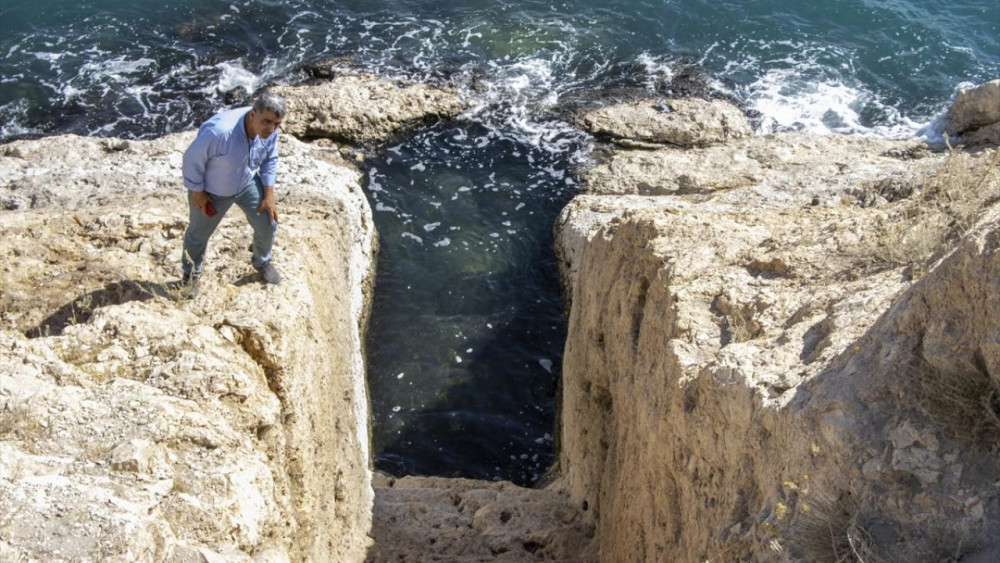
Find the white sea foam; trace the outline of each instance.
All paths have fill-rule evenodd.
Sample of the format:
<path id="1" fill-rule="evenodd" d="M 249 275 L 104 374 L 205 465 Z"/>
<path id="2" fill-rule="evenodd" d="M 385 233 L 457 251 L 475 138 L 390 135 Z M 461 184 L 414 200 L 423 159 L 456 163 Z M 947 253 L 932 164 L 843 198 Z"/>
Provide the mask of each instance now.
<path id="1" fill-rule="evenodd" d="M 125 55 L 115 58 L 85 63 L 81 68 L 80 75 L 91 75 L 95 80 L 108 79 L 118 81 L 124 81 L 126 75 L 130 75 L 144 70 L 151 66 L 155 67 L 157 63 L 153 59 L 145 58 L 141 58 L 134 60 L 129 60 Z"/>
<path id="2" fill-rule="evenodd" d="M 655 87 L 658 81 L 668 82 L 672 80 L 675 75 L 672 59 L 661 56 L 654 56 L 647 51 L 639 55 L 638 61 L 645 69 L 647 77 L 646 86 L 651 89 Z"/>
<path id="3" fill-rule="evenodd" d="M 857 134 L 890 138 L 912 137 L 926 124 L 916 122 L 899 114 L 895 109 L 880 103 L 870 92 L 838 81 L 812 81 L 805 79 L 794 69 L 771 69 L 749 87 L 748 106 L 762 115 L 759 133 L 770 133 L 781 130 L 800 130 L 815 133 Z M 874 105 L 888 117 L 889 125 L 865 125 L 862 121 L 861 110 L 867 105 Z"/>
<path id="4" fill-rule="evenodd" d="M 584 135 L 568 124 L 551 118 L 539 119 L 543 112 L 559 104 L 561 91 L 571 88 L 574 82 L 571 77 L 561 76 L 566 60 L 572 57 L 572 47 L 560 44 L 558 49 L 546 56 L 505 57 L 499 60 L 487 61 L 485 77 L 477 82 L 485 90 L 479 93 L 468 93 L 475 104 L 462 116 L 480 122 L 489 128 L 490 134 L 476 139 L 477 147 L 482 148 L 495 141 L 507 139 L 555 154 L 564 154 L 573 143 L 583 146 Z"/>
<path id="5" fill-rule="evenodd" d="M 228 92 L 237 88 L 241 87 L 248 92 L 253 92 L 257 90 L 262 82 L 261 77 L 246 69 L 244 65 L 244 61 L 242 58 L 231 61 L 225 61 L 214 66 L 219 71 L 219 75 L 215 84 L 208 86 L 201 91 L 209 94 L 213 94 L 217 92 Z"/>
<path id="6" fill-rule="evenodd" d="M 27 127 L 21 124 L 21 120 L 25 119 L 27 112 L 27 101 L 22 99 L 0 107 L 0 138 L 7 138 L 12 136 L 29 134 L 42 133 L 38 129 Z"/>

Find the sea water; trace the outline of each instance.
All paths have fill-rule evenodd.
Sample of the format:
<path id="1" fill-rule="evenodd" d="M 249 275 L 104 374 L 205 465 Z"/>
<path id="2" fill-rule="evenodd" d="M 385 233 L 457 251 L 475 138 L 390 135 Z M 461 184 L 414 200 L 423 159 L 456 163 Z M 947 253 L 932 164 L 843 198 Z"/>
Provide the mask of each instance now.
<path id="1" fill-rule="evenodd" d="M 370 153 L 365 184 L 382 239 L 368 359 L 377 467 L 395 473 L 453 475 L 534 483 L 545 471 L 553 457 L 553 416 L 565 329 L 552 250 L 551 227 L 559 210 L 578 189 L 569 170 L 588 161 L 592 141 L 559 118 L 567 106 L 622 92 L 670 95 L 696 93 L 730 99 L 746 110 L 758 132 L 800 130 L 828 134 L 939 138 L 939 118 L 958 88 L 1000 77 L 1000 4 L 994 0 L 831 0 L 827 1 L 589 0 L 556 1 L 382 0 L 94 1 L 4 0 L 0 7 L 0 140 L 64 133 L 147 138 L 192 128 L 212 113 L 269 84 L 303 82 L 306 65 L 322 62 L 346 73 L 357 70 L 454 86 L 475 103 L 458 122 L 430 127 Z"/>

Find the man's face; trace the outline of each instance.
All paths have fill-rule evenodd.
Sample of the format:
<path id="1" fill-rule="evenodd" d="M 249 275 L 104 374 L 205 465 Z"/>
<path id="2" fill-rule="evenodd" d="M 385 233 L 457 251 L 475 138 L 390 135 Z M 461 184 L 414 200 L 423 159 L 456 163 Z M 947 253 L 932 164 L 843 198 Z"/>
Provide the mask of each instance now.
<path id="1" fill-rule="evenodd" d="M 266 110 L 259 112 L 251 110 L 248 116 L 249 120 L 256 135 L 262 139 L 270 137 L 277 128 L 281 125 L 283 118 L 279 117 L 275 114 Z"/>

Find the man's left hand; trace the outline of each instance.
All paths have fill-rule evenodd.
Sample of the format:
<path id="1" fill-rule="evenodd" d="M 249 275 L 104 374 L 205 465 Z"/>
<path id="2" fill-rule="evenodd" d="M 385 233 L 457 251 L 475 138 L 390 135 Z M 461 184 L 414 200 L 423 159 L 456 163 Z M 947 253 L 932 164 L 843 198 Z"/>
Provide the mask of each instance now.
<path id="1" fill-rule="evenodd" d="M 264 195 L 260 203 L 257 213 L 260 214 L 266 212 L 269 216 L 270 221 L 273 223 L 277 221 L 278 217 L 276 204 L 273 193 L 273 187 L 269 186 L 264 186 Z"/>

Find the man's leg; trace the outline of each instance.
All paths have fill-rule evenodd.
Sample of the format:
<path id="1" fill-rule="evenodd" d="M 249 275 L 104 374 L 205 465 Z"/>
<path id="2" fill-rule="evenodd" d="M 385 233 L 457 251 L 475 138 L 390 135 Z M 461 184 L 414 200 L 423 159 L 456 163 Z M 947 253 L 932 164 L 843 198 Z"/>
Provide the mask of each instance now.
<path id="1" fill-rule="evenodd" d="M 211 203 L 217 212 L 213 217 L 209 217 L 202 211 L 194 207 L 191 202 L 191 194 L 189 190 L 188 194 L 189 212 L 189 224 L 184 236 L 182 260 L 182 268 L 185 281 L 198 278 L 202 272 L 202 261 L 210 238 L 233 202 L 233 197 L 224 197 L 212 196 Z"/>
<path id="2" fill-rule="evenodd" d="M 255 176 L 253 181 L 236 197 L 236 203 L 243 211 L 253 230 L 253 244 L 252 265 L 256 270 L 261 271 L 270 263 L 273 244 L 278 222 L 272 222 L 267 213 L 257 213 L 263 194 L 263 186 L 258 176 Z"/>

